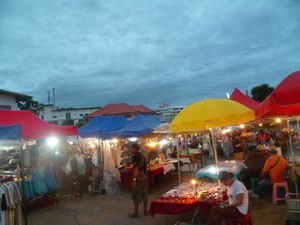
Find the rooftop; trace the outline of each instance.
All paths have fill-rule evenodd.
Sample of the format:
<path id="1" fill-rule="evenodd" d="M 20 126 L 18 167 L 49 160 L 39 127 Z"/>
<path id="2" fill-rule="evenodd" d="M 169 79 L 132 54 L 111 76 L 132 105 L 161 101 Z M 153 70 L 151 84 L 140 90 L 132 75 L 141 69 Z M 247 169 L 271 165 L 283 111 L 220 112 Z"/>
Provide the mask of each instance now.
<path id="1" fill-rule="evenodd" d="M 22 94 L 15 92 L 9 91 L 2 89 L 0 89 L 0 94 L 11 96 L 15 97 L 17 101 L 25 101 L 32 98 L 32 96 L 30 96 Z"/>
<path id="2" fill-rule="evenodd" d="M 140 113 L 145 114 L 152 113 L 154 112 L 150 109 L 142 105 L 132 105 L 132 106 L 125 103 L 118 103 L 116 104 L 111 104 L 107 105 L 100 109 L 95 112 L 94 112 L 87 116 L 87 118 L 92 118 L 98 116 L 121 115 L 124 115 L 136 113 Z"/>

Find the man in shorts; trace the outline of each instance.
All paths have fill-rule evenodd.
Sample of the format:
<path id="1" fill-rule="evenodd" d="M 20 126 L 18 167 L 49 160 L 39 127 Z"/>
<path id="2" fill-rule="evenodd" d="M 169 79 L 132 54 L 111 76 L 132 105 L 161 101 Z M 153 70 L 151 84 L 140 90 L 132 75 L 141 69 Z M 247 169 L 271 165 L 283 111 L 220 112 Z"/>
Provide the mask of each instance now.
<path id="1" fill-rule="evenodd" d="M 139 218 L 139 205 L 143 200 L 144 208 L 144 216 L 148 216 L 147 204 L 148 192 L 147 171 L 147 163 L 145 158 L 140 152 L 139 144 L 133 143 L 130 148 L 130 150 L 132 154 L 133 174 L 132 181 L 132 198 L 134 205 L 134 213 L 130 214 L 131 219 L 132 218 Z"/>

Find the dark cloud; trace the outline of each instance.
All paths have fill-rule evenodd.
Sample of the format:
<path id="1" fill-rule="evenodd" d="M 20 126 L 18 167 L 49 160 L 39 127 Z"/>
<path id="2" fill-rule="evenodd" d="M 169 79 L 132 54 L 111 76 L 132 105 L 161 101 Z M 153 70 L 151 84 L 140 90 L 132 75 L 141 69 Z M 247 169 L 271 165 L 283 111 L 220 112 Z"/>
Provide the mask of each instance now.
<path id="1" fill-rule="evenodd" d="M 113 102 L 127 102 L 133 104 L 143 104 L 154 107 L 163 101 L 173 105 L 185 105 L 204 98 L 223 97 L 236 87 L 245 90 L 262 83 L 269 83 L 274 86 L 288 74 L 300 68 L 300 18 L 298 1 L 287 0 L 261 1 L 242 0 L 228 1 L 215 0 L 197 1 L 148 1 L 114 0 L 110 1 L 90 0 L 81 0 L 65 1 L 61 0 L 43 1 L 29 0 L 25 1 L 11 0 L 1 0 L 0 5 L 0 75 L 2 83 L 1 88 L 22 92 L 32 95 L 41 102 L 46 102 L 46 91 L 55 86 L 57 94 L 57 104 L 61 106 L 82 106 L 103 105 Z"/>

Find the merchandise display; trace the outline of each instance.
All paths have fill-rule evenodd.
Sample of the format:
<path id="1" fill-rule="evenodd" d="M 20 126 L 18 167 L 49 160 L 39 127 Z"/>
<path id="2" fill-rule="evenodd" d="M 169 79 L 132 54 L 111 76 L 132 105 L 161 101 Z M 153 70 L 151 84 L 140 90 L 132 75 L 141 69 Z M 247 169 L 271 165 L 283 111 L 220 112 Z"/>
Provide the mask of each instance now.
<path id="1" fill-rule="evenodd" d="M 234 178 L 237 179 L 239 176 L 242 170 L 246 169 L 246 165 L 243 162 L 234 160 L 229 160 L 225 161 L 221 161 L 218 163 L 218 167 L 215 165 L 210 165 L 203 168 L 199 170 L 196 174 L 196 178 L 200 179 L 203 178 L 208 177 L 214 180 L 217 180 L 218 178 L 218 171 L 226 171 L 231 172 L 234 174 Z"/>

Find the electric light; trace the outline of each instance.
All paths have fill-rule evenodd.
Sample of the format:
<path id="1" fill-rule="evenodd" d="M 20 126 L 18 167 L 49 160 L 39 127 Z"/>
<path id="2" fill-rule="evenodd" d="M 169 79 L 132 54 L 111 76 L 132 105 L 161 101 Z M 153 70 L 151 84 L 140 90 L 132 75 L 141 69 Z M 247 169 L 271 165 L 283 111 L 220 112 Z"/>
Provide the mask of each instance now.
<path id="1" fill-rule="evenodd" d="M 242 123 L 240 126 L 241 129 L 244 129 L 245 127 L 244 123 L 243 125 Z"/>
<path id="2" fill-rule="evenodd" d="M 261 123 L 259 123 L 259 127 L 262 127 L 264 125 Z"/>
<path id="3" fill-rule="evenodd" d="M 208 169 L 209 173 L 214 174 L 218 173 L 217 172 L 217 169 L 215 167 L 211 167 Z"/>
<path id="4" fill-rule="evenodd" d="M 168 144 L 170 142 L 166 140 L 161 140 L 160 142 L 160 146 L 163 146 Z"/>
<path id="5" fill-rule="evenodd" d="M 114 138 L 113 140 L 112 138 L 112 142 L 115 144 L 117 144 L 118 143 L 118 139 Z"/>
<path id="6" fill-rule="evenodd" d="M 194 187 L 195 186 L 197 182 L 194 178 L 193 180 L 192 178 L 191 183 Z"/>
<path id="7" fill-rule="evenodd" d="M 281 123 L 281 119 L 280 118 L 276 118 L 276 122 L 279 123 Z"/>
<path id="8" fill-rule="evenodd" d="M 152 142 L 148 143 L 148 145 L 149 147 L 153 148 L 158 145 L 157 144 L 156 142 L 155 142 Z"/>
<path id="9" fill-rule="evenodd" d="M 127 139 L 132 142 L 135 142 L 139 139 L 135 137 L 132 137 Z"/>
<path id="10" fill-rule="evenodd" d="M 54 147 L 59 143 L 59 139 L 56 137 L 49 137 L 47 140 L 47 142 L 48 146 L 53 147 Z"/>

